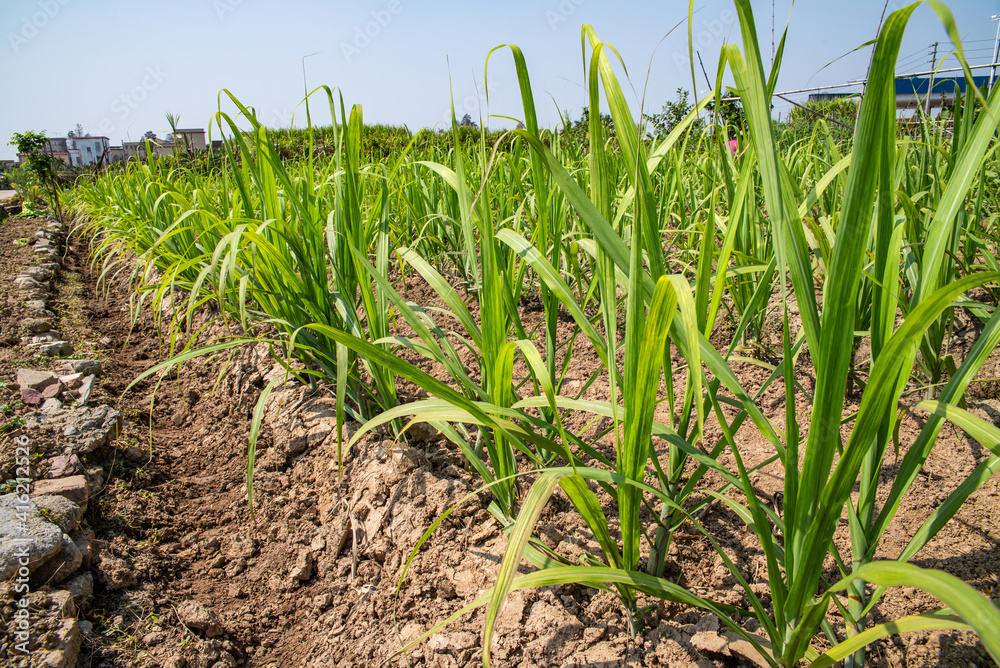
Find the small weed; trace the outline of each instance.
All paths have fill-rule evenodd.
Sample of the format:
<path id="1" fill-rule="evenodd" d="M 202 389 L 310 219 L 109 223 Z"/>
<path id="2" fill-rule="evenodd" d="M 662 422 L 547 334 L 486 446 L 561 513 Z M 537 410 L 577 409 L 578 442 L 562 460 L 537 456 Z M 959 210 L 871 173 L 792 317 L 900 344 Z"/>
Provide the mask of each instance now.
<path id="1" fill-rule="evenodd" d="M 25 422 L 24 418 L 16 417 L 0 427 L 0 433 L 7 433 L 18 427 L 23 426 Z"/>

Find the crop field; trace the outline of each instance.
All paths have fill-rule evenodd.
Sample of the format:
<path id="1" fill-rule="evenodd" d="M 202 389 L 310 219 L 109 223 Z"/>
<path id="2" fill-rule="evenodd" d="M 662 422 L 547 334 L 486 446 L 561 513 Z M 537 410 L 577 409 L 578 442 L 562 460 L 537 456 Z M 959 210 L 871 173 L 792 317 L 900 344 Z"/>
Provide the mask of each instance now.
<path id="1" fill-rule="evenodd" d="M 272 422 L 290 408 L 291 385 L 328 402 L 332 432 L 321 475 L 335 497 L 329 515 L 347 523 L 350 584 L 324 605 L 351 598 L 339 631 L 313 630 L 343 665 L 609 665 L 678 665 L 703 658 L 721 665 L 983 665 L 1000 660 L 1000 509 L 996 472 L 1000 469 L 999 316 L 1000 93 L 969 89 L 946 122 L 925 117 L 905 131 L 897 125 L 893 75 L 912 6 L 888 14 L 880 30 L 852 136 L 844 139 L 822 118 L 794 137 L 772 121 L 771 107 L 783 40 L 769 72 L 748 2 L 738 1 L 735 41 L 724 48 L 717 86 L 666 133 L 656 133 L 630 109 L 617 52 L 588 25 L 581 32 L 591 113 L 573 132 L 539 128 L 526 58 L 515 45 L 494 48 L 485 63 L 514 62 L 521 92 L 520 129 L 502 133 L 458 127 L 413 135 L 366 123 L 344 93 L 320 86 L 299 105 L 309 129 L 269 130 L 235 92 L 223 91 L 212 131 L 228 138 L 215 159 L 160 158 L 113 167 L 63 193 L 63 202 L 84 235 L 100 291 L 130 286 L 129 326 L 150 321 L 161 355 L 134 372 L 129 387 L 167 387 L 180 369 L 210 360 L 224 371 L 252 348 L 277 366 L 240 415 L 239 466 L 229 469 L 243 527 L 264 526 L 296 496 L 274 484 L 280 430 Z M 362 544 L 349 499 L 358 500 L 361 454 L 381 447 L 386 458 L 446 456 L 457 479 L 400 538 L 404 492 L 380 491 Z M 541 599 L 580 626 L 533 655 L 512 628 L 562 623 L 508 611 Z M 476 585 L 418 585 L 420 578 L 494 550 Z M 349 635 L 357 604 L 381 631 L 361 642 Z M 942 633 L 965 650 L 951 655 L 921 654 L 923 644 Z M 726 126 L 713 111 L 732 95 L 743 111 L 738 126 Z M 300 665 L 288 655 L 267 653 L 248 654 L 248 665 Z M 381 568 L 375 598 L 360 590 L 368 562 Z M 932 4 L 962 55 L 960 35 L 947 7 Z M 697 655 L 657 654 L 656 646 L 669 640 Z M 487 548 L 468 537 L 492 527 L 495 535 Z M 298 573 L 309 582 L 313 556 Z"/>

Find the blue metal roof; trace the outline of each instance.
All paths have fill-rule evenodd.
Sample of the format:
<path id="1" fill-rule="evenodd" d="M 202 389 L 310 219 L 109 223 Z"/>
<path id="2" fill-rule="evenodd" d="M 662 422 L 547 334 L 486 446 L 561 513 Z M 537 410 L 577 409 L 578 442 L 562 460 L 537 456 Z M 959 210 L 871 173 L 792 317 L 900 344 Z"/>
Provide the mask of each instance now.
<path id="1" fill-rule="evenodd" d="M 930 88 L 930 77 L 912 77 L 895 79 L 896 95 L 926 95 Z M 956 85 L 963 93 L 966 88 L 966 77 L 936 77 L 934 81 L 933 94 L 937 95 L 944 94 L 954 94 Z M 972 78 L 977 87 L 987 86 L 989 82 L 989 76 L 977 76 Z"/>

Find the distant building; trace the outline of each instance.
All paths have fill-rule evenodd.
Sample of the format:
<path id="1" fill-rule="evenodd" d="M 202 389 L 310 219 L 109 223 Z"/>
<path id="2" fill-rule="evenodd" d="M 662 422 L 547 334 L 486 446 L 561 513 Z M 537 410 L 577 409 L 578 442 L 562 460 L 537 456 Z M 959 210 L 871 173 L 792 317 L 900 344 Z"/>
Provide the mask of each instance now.
<path id="1" fill-rule="evenodd" d="M 67 142 L 73 146 L 78 154 L 79 161 L 74 166 L 97 164 L 98 162 L 106 161 L 108 152 L 110 147 L 110 139 L 102 136 L 98 137 L 85 136 L 83 137 L 73 137 Z"/>
<path id="2" fill-rule="evenodd" d="M 207 148 L 206 139 L 206 133 L 204 129 L 177 129 L 170 138 L 173 143 L 191 150 L 198 151 L 203 151 Z"/>
<path id="3" fill-rule="evenodd" d="M 106 137 L 101 136 L 97 137 L 86 136 L 82 137 L 72 136 L 63 138 L 47 138 L 45 148 L 45 152 L 61 161 L 68 166 L 75 167 L 95 164 L 106 159 L 110 146 L 110 140 Z M 18 161 L 23 163 L 26 156 L 19 152 Z"/>
<path id="4" fill-rule="evenodd" d="M 896 79 L 895 83 L 896 91 L 896 106 L 898 110 L 912 110 L 926 105 L 932 108 L 938 108 L 953 105 L 956 99 L 956 90 L 965 92 L 967 83 L 964 77 L 934 77 L 932 90 L 930 77 L 916 77 Z M 989 76 L 973 77 L 974 86 L 981 88 L 988 86 L 989 82 Z"/>
<path id="5" fill-rule="evenodd" d="M 194 152 L 201 152 L 207 149 L 205 129 L 178 129 L 172 134 L 168 135 L 166 139 L 153 139 L 149 140 L 153 155 L 166 156 L 189 151 Z M 145 159 L 147 155 L 147 141 L 143 139 L 138 141 L 124 141 L 121 147 L 112 147 L 110 151 L 111 163 L 127 159 Z"/>

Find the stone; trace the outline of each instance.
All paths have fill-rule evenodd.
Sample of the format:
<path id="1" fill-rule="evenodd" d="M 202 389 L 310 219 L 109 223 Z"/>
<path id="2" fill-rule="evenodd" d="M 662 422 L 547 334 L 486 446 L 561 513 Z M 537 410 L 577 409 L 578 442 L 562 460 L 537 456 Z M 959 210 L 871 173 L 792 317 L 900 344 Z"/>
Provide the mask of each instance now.
<path id="1" fill-rule="evenodd" d="M 87 570 L 90 568 L 96 556 L 96 547 L 95 534 L 92 530 L 86 529 L 77 529 L 69 534 L 74 543 L 81 553 L 82 557 L 81 568 Z"/>
<path id="2" fill-rule="evenodd" d="M 35 589 L 45 585 L 56 585 L 65 580 L 79 569 L 82 563 L 82 555 L 71 538 L 64 533 L 62 537 L 63 548 L 54 556 L 38 567 L 32 575 L 32 588 Z"/>
<path id="3" fill-rule="evenodd" d="M 48 471 L 45 475 L 46 478 L 59 478 L 73 475 L 83 471 L 83 466 L 78 456 L 74 454 L 69 455 L 60 455 L 46 460 L 49 466 Z"/>
<path id="4" fill-rule="evenodd" d="M 40 409 L 40 412 L 44 414 L 52 414 L 62 410 L 63 406 L 62 402 L 55 398 L 50 398 L 45 400 Z"/>
<path id="5" fill-rule="evenodd" d="M 31 311 L 47 311 L 47 304 L 45 300 L 38 299 L 40 300 L 30 300 L 25 302 L 25 308 Z"/>
<path id="6" fill-rule="evenodd" d="M 50 331 L 31 337 L 30 342 L 32 344 L 47 344 L 62 341 L 62 334 L 57 331 Z"/>
<path id="7" fill-rule="evenodd" d="M 64 408 L 43 413 L 30 413 L 25 416 L 25 428 L 29 433 L 34 430 L 57 434 L 60 441 L 65 442 L 62 454 L 87 454 L 103 446 L 115 438 L 120 432 L 123 422 L 122 413 L 106 405 Z M 63 438 L 68 427 L 74 427 L 78 430 L 68 442 Z"/>
<path id="8" fill-rule="evenodd" d="M 40 392 L 47 387 L 59 382 L 58 376 L 53 372 L 21 368 L 17 370 L 16 382 L 21 389 L 29 388 Z"/>
<path id="9" fill-rule="evenodd" d="M 37 334 L 50 331 L 52 328 L 52 321 L 47 318 L 29 318 L 22 321 L 21 326 L 27 329 L 31 332 Z"/>
<path id="10" fill-rule="evenodd" d="M 63 619 L 57 628 L 45 635 L 50 636 L 43 645 L 53 649 L 39 650 L 36 656 L 33 656 L 33 666 L 40 668 L 73 668 L 76 664 L 82 642 L 82 636 L 79 624 L 75 618 Z"/>
<path id="11" fill-rule="evenodd" d="M 18 276 L 14 282 L 15 286 L 20 290 L 24 292 L 43 292 L 48 289 L 47 285 L 27 276 Z"/>
<path id="12" fill-rule="evenodd" d="M 61 395 L 63 388 L 61 384 L 57 382 L 56 384 L 50 385 L 41 391 L 41 396 L 46 399 L 50 399 L 57 398 Z"/>
<path id="13" fill-rule="evenodd" d="M 79 388 L 82 382 L 83 374 L 74 373 L 69 375 L 59 376 L 59 381 L 66 387 L 70 389 L 75 389 Z"/>
<path id="14" fill-rule="evenodd" d="M 93 631 L 93 623 L 83 620 L 78 622 L 81 632 L 85 637 L 92 635 Z"/>
<path id="15" fill-rule="evenodd" d="M 0 496 L 0 581 L 8 580 L 17 573 L 21 566 L 27 566 L 29 573 L 34 571 L 63 548 L 62 531 L 55 525 L 45 520 L 32 500 L 16 493 Z"/>
<path id="16" fill-rule="evenodd" d="M 103 372 L 103 366 L 101 362 L 97 360 L 79 359 L 81 360 L 66 360 L 67 367 L 74 373 L 78 373 L 84 375 L 101 375 Z"/>
<path id="17" fill-rule="evenodd" d="M 33 497 L 34 502 L 40 513 L 49 521 L 58 526 L 65 533 L 69 533 L 77 528 L 84 513 L 79 505 L 63 496 L 51 495 Z"/>
<path id="18" fill-rule="evenodd" d="M 74 349 L 67 341 L 55 341 L 57 342 L 47 343 L 40 346 L 41 352 L 47 355 L 65 357 L 73 354 Z"/>
<path id="19" fill-rule="evenodd" d="M 82 507 L 86 504 L 89 498 L 89 489 L 84 475 L 76 475 L 65 478 L 38 480 L 34 482 L 34 489 L 31 496 L 35 497 L 47 495 L 57 495 L 62 496 Z"/>
<path id="20" fill-rule="evenodd" d="M 21 388 L 20 393 L 21 399 L 24 404 L 31 406 L 37 405 L 43 402 L 43 398 L 41 392 L 30 388 Z"/>
<path id="21" fill-rule="evenodd" d="M 212 638 L 222 635 L 223 629 L 216 614 L 195 600 L 191 599 L 180 604 L 176 610 L 181 623 L 192 629 L 203 631 L 207 637 Z"/>
<path id="22" fill-rule="evenodd" d="M 50 612 L 54 612 L 60 616 L 66 618 L 77 616 L 74 602 L 70 593 L 66 591 L 57 590 L 49 592 L 40 592 L 40 596 L 39 605 L 47 608 Z"/>
<path id="23" fill-rule="evenodd" d="M 95 384 L 95 375 L 88 375 L 83 380 L 79 389 L 79 397 L 78 401 L 80 405 L 87 406 Z"/>
<path id="24" fill-rule="evenodd" d="M 20 275 L 30 277 L 39 282 L 48 281 L 52 276 L 52 272 L 39 266 L 34 266 L 26 269 L 22 270 Z"/>
<path id="25" fill-rule="evenodd" d="M 309 580 L 312 575 L 313 569 L 313 557 L 311 553 L 307 551 L 300 552 L 294 565 L 289 575 L 294 579 L 303 582 Z"/>

